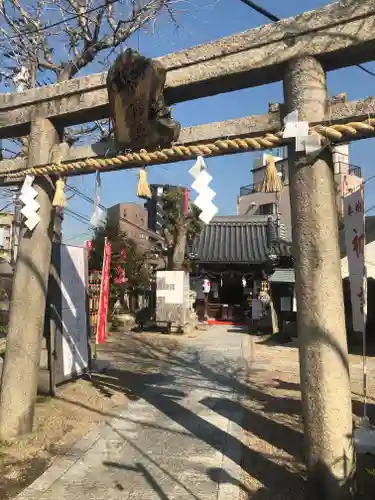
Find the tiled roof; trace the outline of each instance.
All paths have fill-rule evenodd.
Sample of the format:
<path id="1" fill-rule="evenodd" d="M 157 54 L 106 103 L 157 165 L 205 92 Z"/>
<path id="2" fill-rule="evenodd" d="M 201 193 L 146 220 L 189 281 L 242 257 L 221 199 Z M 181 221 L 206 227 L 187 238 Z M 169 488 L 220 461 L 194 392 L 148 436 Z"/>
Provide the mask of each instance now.
<path id="1" fill-rule="evenodd" d="M 206 263 L 221 263 L 225 262 L 232 263 L 260 264 L 268 260 L 268 255 L 270 248 L 269 239 L 268 216 L 253 216 L 249 217 L 237 216 L 214 217 L 211 223 L 203 228 L 198 241 L 195 247 L 195 253 L 198 261 Z M 279 242 L 273 245 L 275 253 L 280 256 L 291 256 L 290 244 L 286 242 Z"/>

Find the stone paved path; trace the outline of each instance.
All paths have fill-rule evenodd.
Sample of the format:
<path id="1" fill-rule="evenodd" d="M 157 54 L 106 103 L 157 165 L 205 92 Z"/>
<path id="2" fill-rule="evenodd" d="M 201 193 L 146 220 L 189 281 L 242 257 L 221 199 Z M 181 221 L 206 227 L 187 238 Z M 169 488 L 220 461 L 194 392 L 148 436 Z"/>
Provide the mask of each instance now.
<path id="1" fill-rule="evenodd" d="M 229 327 L 213 327 L 173 353 L 170 361 L 160 373 L 135 375 L 128 385 L 135 398 L 118 417 L 102 425 L 74 447 L 69 454 L 59 459 L 34 483 L 16 498 L 20 500 L 158 500 L 238 500 L 242 488 L 240 463 L 243 446 L 243 438 L 241 426 L 242 406 L 234 404 L 244 397 L 246 390 L 244 383 L 250 347 L 249 337 Z M 116 383 L 122 376 L 112 371 L 108 376 L 108 387 Z M 223 404 L 237 412 L 230 421 L 223 414 Z"/>

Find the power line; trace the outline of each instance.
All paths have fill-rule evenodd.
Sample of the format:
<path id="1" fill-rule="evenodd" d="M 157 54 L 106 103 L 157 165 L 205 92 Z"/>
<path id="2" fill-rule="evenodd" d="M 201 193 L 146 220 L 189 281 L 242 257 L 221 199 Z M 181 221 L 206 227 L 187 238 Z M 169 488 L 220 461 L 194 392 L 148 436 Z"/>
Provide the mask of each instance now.
<path id="1" fill-rule="evenodd" d="M 240 0 L 241 2 L 245 4 L 251 8 L 255 11 L 266 17 L 270 20 L 274 22 L 277 22 L 281 20 L 280 18 L 273 14 L 254 2 L 250 0 Z"/>
<path id="2" fill-rule="evenodd" d="M 68 185 L 66 185 L 67 189 L 72 191 L 86 201 L 90 203 L 95 203 L 95 201 L 91 198 L 80 191 L 76 188 L 72 186 Z M 98 204 L 98 207 L 106 211 L 107 211 L 107 209 L 104 205 L 100 204 Z"/>
<path id="3" fill-rule="evenodd" d="M 269 11 L 265 9 L 251 0 L 240 0 L 240 1 L 248 6 L 255 11 L 259 13 L 273 22 L 277 22 L 282 20 L 283 19 L 275 15 Z M 357 67 L 368 74 L 375 77 L 375 73 L 365 67 L 361 64 L 355 64 L 356 68 Z"/>
<path id="4" fill-rule="evenodd" d="M 11 202 L 5 205 L 4 207 L 0 208 L 0 212 L 4 211 L 5 210 L 12 205 L 13 205 L 13 201 L 11 201 Z"/>
<path id="5" fill-rule="evenodd" d="M 141 231 L 150 237 L 157 240 L 164 241 L 164 238 L 156 233 L 135 223 L 124 217 L 120 217 L 119 220 L 125 222 L 131 226 L 132 226 Z M 72 191 L 86 201 L 93 204 L 96 202 L 92 199 L 88 196 L 81 192 L 76 188 L 68 185 L 66 185 L 67 188 Z M 108 211 L 108 209 L 103 205 L 98 204 L 99 208 L 104 209 L 102 210 Z"/>
<path id="6" fill-rule="evenodd" d="M 366 209 L 364 213 L 366 214 L 367 213 L 375 208 L 375 205 L 372 205 L 370 208 Z"/>
<path id="7" fill-rule="evenodd" d="M 72 211 L 71 209 L 65 208 L 64 209 L 64 214 L 68 215 L 81 222 L 87 225 L 91 225 L 91 223 L 89 219 L 85 216 L 76 212 Z"/>
<path id="8" fill-rule="evenodd" d="M 63 240 L 66 242 L 71 241 L 75 239 L 79 238 L 83 236 L 89 236 L 90 234 L 90 233 L 86 231 L 87 232 L 79 233 L 73 236 Z"/>

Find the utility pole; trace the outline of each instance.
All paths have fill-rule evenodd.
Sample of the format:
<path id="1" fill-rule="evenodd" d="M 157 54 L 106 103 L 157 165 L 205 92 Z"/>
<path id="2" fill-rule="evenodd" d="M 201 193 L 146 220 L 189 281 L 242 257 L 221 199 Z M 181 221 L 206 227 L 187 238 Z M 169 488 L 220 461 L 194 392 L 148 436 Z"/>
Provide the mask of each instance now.
<path id="1" fill-rule="evenodd" d="M 11 257 L 10 262 L 14 272 L 18 252 L 20 231 L 22 215 L 21 214 L 21 203 L 19 199 L 19 193 L 20 191 L 18 187 L 13 193 L 14 209 L 14 214 L 12 223 L 11 244 Z"/>
<path id="2" fill-rule="evenodd" d="M 19 250 L 15 268 L 7 344 L 2 376 L 2 382 L 0 396 L 0 438 L 9 439 L 31 431 L 34 415 L 41 354 L 41 345 L 45 316 L 46 299 L 51 257 L 54 216 L 52 201 L 54 193 L 54 184 L 49 177 L 37 177 L 32 185 L 38 191 L 37 200 L 40 205 L 39 213 L 41 220 L 31 233 L 26 227 L 21 227 Z M 29 150 L 27 166 L 30 167 L 48 162 L 51 147 L 59 143 L 61 136 L 49 119 L 39 119 L 31 123 Z"/>
<path id="3" fill-rule="evenodd" d="M 293 243 L 293 252 L 295 259 L 297 303 L 297 316 L 306 461 L 312 497 L 324 500 L 342 500 L 352 497 L 355 471 L 350 380 L 344 312 L 338 233 L 338 223 L 332 154 L 327 146 L 316 158 L 309 160 L 304 153 L 296 152 L 294 144 L 288 146 Z M 287 63 L 284 80 L 284 94 L 288 112 L 298 110 L 300 121 L 319 122 L 326 118 L 327 94 L 325 73 L 320 63 L 312 57 L 304 57 Z"/>

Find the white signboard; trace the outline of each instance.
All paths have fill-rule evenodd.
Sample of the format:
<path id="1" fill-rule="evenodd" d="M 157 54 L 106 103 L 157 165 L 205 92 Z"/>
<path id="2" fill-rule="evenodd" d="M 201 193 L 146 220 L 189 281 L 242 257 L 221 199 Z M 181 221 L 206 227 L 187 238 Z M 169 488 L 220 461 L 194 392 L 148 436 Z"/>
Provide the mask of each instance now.
<path id="1" fill-rule="evenodd" d="M 186 278 L 184 271 L 157 271 L 157 283 L 156 294 L 157 298 L 163 298 L 166 305 L 167 304 L 183 304 L 185 296 L 184 291 L 185 278 Z"/>
<path id="2" fill-rule="evenodd" d="M 181 325 L 185 324 L 187 315 L 189 310 L 189 275 L 183 271 L 157 271 L 156 276 L 156 317 L 157 321 L 169 321 Z"/>
<path id="3" fill-rule="evenodd" d="M 61 309 L 61 338 L 56 340 L 60 345 L 56 346 L 58 355 L 58 378 L 57 382 L 68 379 L 83 373 L 88 369 L 89 361 L 88 336 L 88 313 L 87 290 L 87 253 L 85 248 L 71 246 L 61 245 L 60 254 Z"/>
<path id="4" fill-rule="evenodd" d="M 357 187 L 344 193 L 344 213 L 345 231 L 346 247 L 348 263 L 350 284 L 352 309 L 353 325 L 354 332 L 355 331 L 364 333 L 366 317 L 366 306 L 367 292 L 365 266 L 365 258 L 364 254 L 365 248 L 365 232 L 364 207 L 363 184 L 358 182 Z"/>

